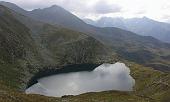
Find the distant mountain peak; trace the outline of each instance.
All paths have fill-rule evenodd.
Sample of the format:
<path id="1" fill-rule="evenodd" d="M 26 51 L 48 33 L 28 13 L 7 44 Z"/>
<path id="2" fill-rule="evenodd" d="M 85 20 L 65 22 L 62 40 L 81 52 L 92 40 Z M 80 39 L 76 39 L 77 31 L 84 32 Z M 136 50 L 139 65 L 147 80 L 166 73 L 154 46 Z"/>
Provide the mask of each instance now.
<path id="1" fill-rule="evenodd" d="M 148 21 L 154 21 L 156 20 L 154 20 L 149 18 L 145 16 L 141 19 Z M 160 22 L 158 21 L 156 21 L 156 22 Z"/>
<path id="2" fill-rule="evenodd" d="M 53 5 L 51 6 L 43 9 L 54 10 L 64 10 L 67 11 L 65 9 L 60 6 L 56 5 Z"/>
<path id="3" fill-rule="evenodd" d="M 9 3 L 11 2 L 0 1 L 0 3 Z"/>
<path id="4" fill-rule="evenodd" d="M 5 6 L 7 7 L 11 6 L 9 7 L 18 7 L 16 4 L 4 1 L 0 1 L 0 4 Z"/>
<path id="5" fill-rule="evenodd" d="M 17 5 L 9 2 L 1 1 L 0 0 L 0 5 L 2 5 L 8 7 L 13 7 L 14 8 L 15 7 L 16 9 Z"/>
<path id="6" fill-rule="evenodd" d="M 27 11 L 13 3 L 2 1 L 0 1 L 0 5 L 2 5 L 17 12 L 22 14 L 26 14 L 27 12 Z"/>
<path id="7" fill-rule="evenodd" d="M 149 18 L 145 16 L 144 15 L 143 19 L 151 19 Z"/>
<path id="8" fill-rule="evenodd" d="M 119 17 L 117 18 L 103 17 L 100 19 L 96 21 L 84 20 L 86 23 L 99 27 L 115 27 L 130 31 L 143 36 L 151 36 L 164 42 L 169 43 L 170 43 L 170 34 L 169 36 L 170 31 L 169 29 L 170 25 L 166 23 L 160 22 L 152 19 L 145 16 L 143 17 L 127 18 L 123 18 Z"/>
<path id="9" fill-rule="evenodd" d="M 57 5 L 53 5 L 49 8 L 61 8 L 61 7 Z"/>

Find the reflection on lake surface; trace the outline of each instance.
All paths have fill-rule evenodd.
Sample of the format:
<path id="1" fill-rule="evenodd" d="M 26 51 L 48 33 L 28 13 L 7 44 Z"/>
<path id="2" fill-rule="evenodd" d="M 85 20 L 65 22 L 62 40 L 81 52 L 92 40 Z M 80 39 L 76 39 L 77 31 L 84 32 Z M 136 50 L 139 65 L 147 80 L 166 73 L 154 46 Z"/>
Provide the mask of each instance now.
<path id="1" fill-rule="evenodd" d="M 111 90 L 130 91 L 132 91 L 135 83 L 134 79 L 130 76 L 130 70 L 125 64 L 117 62 L 118 63 L 112 64 L 103 64 L 94 69 L 93 71 L 89 72 L 74 72 L 70 73 L 60 74 L 55 75 L 42 78 L 38 80 L 38 83 L 33 85 L 29 88 L 26 91 L 27 94 L 31 94 L 31 93 L 35 94 L 39 94 L 47 96 L 51 96 L 58 97 L 65 95 L 77 95 L 82 93 L 91 92 L 97 92 Z"/>

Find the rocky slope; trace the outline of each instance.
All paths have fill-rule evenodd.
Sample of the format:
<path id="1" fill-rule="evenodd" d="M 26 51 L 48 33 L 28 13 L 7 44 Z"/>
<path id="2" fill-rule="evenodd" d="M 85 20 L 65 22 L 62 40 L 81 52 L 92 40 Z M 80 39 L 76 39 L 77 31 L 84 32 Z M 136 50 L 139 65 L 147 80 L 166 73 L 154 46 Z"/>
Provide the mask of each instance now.
<path id="1" fill-rule="evenodd" d="M 15 19 L 14 15 L 20 15 L 16 13 L 3 6 L 0 6 L 0 33 L 0 55 L 1 53 L 0 60 L 0 69 L 2 73 L 0 75 L 2 80 L 7 81 L 6 84 L 14 88 L 23 89 L 25 88 L 27 83 L 33 75 L 42 68 L 46 66 L 55 66 L 71 64 L 92 63 L 100 63 L 100 61 L 109 61 L 108 56 L 112 55 L 111 50 L 98 41 L 93 38 L 88 36 L 85 34 L 78 32 L 59 27 L 55 27 L 45 23 L 41 23 L 40 22 L 41 26 L 36 25 L 38 30 L 35 32 L 31 29 L 24 25 L 16 19 Z"/>
<path id="2" fill-rule="evenodd" d="M 62 8 L 55 5 L 52 6 L 47 8 L 41 9 L 36 9 L 32 11 L 26 11 L 16 5 L 9 3 L 4 2 L 6 3 L 1 3 L 4 5 L 15 11 L 31 18 L 37 21 L 45 22 L 51 24 L 55 26 L 60 26 L 74 30 L 79 32 L 83 32 L 92 37 L 103 43 L 105 46 L 109 46 L 116 53 L 121 57 L 128 60 L 133 61 L 137 63 L 152 67 L 158 70 L 165 71 L 169 71 L 170 69 L 170 60 L 166 59 L 170 54 L 170 44 L 164 43 L 152 37 L 148 36 L 140 36 L 134 33 L 113 27 L 101 28 L 89 25 L 85 23 L 80 19 L 74 15 Z M 24 24 L 37 33 L 37 29 L 34 28 L 36 27 L 37 28 L 37 23 L 34 23 L 35 21 L 30 24 L 31 21 L 25 18 L 26 17 L 16 16 L 17 19 Z M 22 12 L 25 11 L 24 13 Z"/>
<path id="3" fill-rule="evenodd" d="M 41 22 L 20 14 L 10 9 L 0 5 L 0 102 L 35 102 L 39 101 L 50 102 L 72 101 L 75 102 L 97 102 L 108 101 L 115 102 L 113 101 L 146 102 L 150 101 L 153 102 L 168 102 L 169 98 L 169 77 L 170 79 L 169 73 L 160 72 L 154 70 L 149 67 L 147 68 L 137 64 L 129 62 L 129 58 L 130 59 L 135 62 L 137 61 L 153 60 L 152 56 L 157 60 L 155 61 L 168 66 L 169 60 L 163 60 L 168 58 L 169 45 L 152 38 L 138 36 L 135 34 L 115 28 L 105 28 L 101 29 L 99 28 L 93 27 L 92 31 L 88 32 L 87 34 L 69 29 L 63 28 L 59 26 L 56 26 Z M 98 64 L 106 62 L 113 62 L 117 60 L 120 60 L 127 64 L 131 69 L 131 75 L 135 78 L 136 82 L 136 86 L 134 88 L 134 92 L 121 92 L 113 91 L 94 93 L 89 93 L 76 96 L 64 96 L 61 98 L 52 98 L 43 96 L 35 95 L 27 95 L 23 93 L 30 79 L 37 73 L 44 69 L 53 68 L 60 68 L 60 66 L 65 66 L 71 64 L 80 64 L 85 63 Z M 127 54 L 128 51 L 134 51 L 130 57 Z M 161 55 L 164 59 L 158 59 Z M 103 34 L 108 34 L 105 38 Z M 91 34 L 94 32 L 96 34 Z M 134 58 L 137 60 L 132 60 Z M 142 60 L 138 59 L 143 58 Z M 163 55 L 160 53 L 164 53 Z"/>

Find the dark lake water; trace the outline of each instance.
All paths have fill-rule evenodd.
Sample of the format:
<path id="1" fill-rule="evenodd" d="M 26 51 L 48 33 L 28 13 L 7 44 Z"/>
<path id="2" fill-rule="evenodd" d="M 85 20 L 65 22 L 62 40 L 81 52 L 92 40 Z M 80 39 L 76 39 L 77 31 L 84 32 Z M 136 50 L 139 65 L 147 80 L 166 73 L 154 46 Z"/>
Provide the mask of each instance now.
<path id="1" fill-rule="evenodd" d="M 28 94 L 39 94 L 43 95 L 48 96 L 60 97 L 64 95 L 76 95 L 88 92 L 96 92 L 112 90 L 127 91 L 132 91 L 135 84 L 135 80 L 130 76 L 130 70 L 124 63 L 120 63 L 118 62 L 114 64 L 103 64 L 99 66 L 92 71 L 88 72 L 88 71 L 77 72 L 65 73 L 49 76 L 39 79 L 37 83 L 28 88 L 25 92 Z"/>

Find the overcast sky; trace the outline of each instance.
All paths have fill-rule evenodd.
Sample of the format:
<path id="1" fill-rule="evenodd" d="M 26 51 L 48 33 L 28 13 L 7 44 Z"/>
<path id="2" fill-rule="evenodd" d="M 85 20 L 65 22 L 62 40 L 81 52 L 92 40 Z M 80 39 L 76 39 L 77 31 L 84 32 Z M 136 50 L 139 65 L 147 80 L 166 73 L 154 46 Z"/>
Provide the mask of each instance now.
<path id="1" fill-rule="evenodd" d="M 121 17 L 128 18 L 137 17 L 141 17 L 145 16 L 156 20 L 165 22 L 166 21 L 170 21 L 170 0 L 0 0 L 1 1 L 5 1 L 12 2 L 27 10 L 31 10 L 37 8 L 43 8 L 48 7 L 55 4 L 61 6 L 67 10 L 80 17 L 81 18 L 85 18 L 98 19 L 103 16 L 112 17 Z"/>

